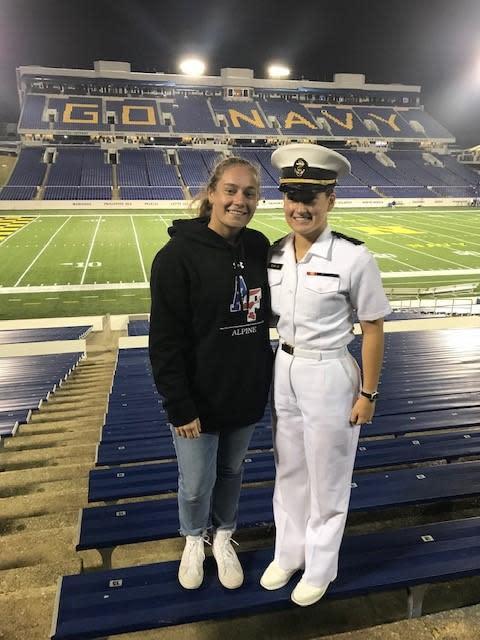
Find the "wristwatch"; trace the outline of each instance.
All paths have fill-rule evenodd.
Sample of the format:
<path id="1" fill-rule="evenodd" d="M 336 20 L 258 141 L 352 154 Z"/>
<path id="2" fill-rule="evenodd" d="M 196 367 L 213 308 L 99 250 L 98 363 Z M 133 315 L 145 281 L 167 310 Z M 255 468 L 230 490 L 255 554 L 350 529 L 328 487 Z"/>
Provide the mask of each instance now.
<path id="1" fill-rule="evenodd" d="M 366 398 L 371 402 L 373 403 L 374 402 L 378 399 L 379 395 L 379 391 L 375 391 L 371 393 L 366 392 L 362 390 L 360 392 L 360 396 L 361 395 Z"/>

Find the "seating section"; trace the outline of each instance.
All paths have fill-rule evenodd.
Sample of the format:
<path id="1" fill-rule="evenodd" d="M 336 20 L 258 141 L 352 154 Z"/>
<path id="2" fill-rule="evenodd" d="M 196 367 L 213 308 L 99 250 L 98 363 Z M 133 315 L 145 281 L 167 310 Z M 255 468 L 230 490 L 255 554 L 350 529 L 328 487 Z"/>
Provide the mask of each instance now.
<path id="1" fill-rule="evenodd" d="M 0 411 L 0 447 L 2 444 L 1 437 L 14 436 L 20 424 L 28 423 L 32 413 L 32 409 L 17 409 L 19 410 L 7 411 Z"/>
<path id="2" fill-rule="evenodd" d="M 129 132 L 157 134 L 166 133 L 170 130 L 166 126 L 159 110 L 159 103 L 152 99 L 148 100 L 142 99 L 125 99 L 123 100 L 106 100 L 105 108 L 107 115 L 113 114 L 115 124 L 114 126 L 116 131 L 124 133 Z"/>
<path id="3" fill-rule="evenodd" d="M 178 562 L 167 562 L 64 577 L 59 588 L 60 595 L 55 614 L 51 640 L 69 640 L 110 636 L 127 631 L 142 631 L 204 620 L 229 618 L 247 613 L 251 615 L 269 610 L 284 610 L 291 607 L 290 594 L 296 577 L 286 586 L 278 590 L 266 591 L 259 584 L 262 572 L 272 558 L 272 548 L 245 552 L 240 555 L 246 578 L 243 588 L 226 593 L 216 578 L 216 569 L 212 557 L 206 560 L 204 587 L 186 594 L 177 581 Z M 347 598 L 373 592 L 405 587 L 409 590 L 408 616 L 412 617 L 420 614 L 422 601 L 416 586 L 430 580 L 451 580 L 477 574 L 480 570 L 480 517 L 411 527 L 390 532 L 372 533 L 346 537 L 342 545 L 338 576 L 327 591 L 326 598 Z"/>
<path id="4" fill-rule="evenodd" d="M 391 108 L 369 107 L 355 107 L 354 110 L 371 134 L 377 133 L 380 137 L 393 139 L 398 138 L 403 139 L 408 138 L 410 139 L 415 138 L 424 139 L 427 137 L 424 132 L 415 130 L 402 116 L 396 109 Z"/>
<path id="5" fill-rule="evenodd" d="M 411 128 L 418 123 L 425 133 L 426 137 L 433 138 L 453 139 L 452 134 L 425 111 L 417 108 L 413 109 L 403 109 L 397 108 L 395 110 L 404 121 L 408 122 Z"/>
<path id="6" fill-rule="evenodd" d="M 479 176 L 471 170 L 461 165 L 452 156 L 426 155 L 414 150 L 404 151 L 390 150 L 385 153 L 363 153 L 340 149 L 351 163 L 352 173 L 342 178 L 337 188 L 338 198 L 373 198 L 384 197 L 401 198 L 474 197 L 478 195 Z M 176 200 L 186 198 L 183 183 L 194 198 L 208 181 L 212 168 L 225 156 L 212 150 L 200 150 L 192 148 L 178 149 L 174 158 L 176 166 L 168 162 L 165 149 L 148 147 L 121 151 L 117 174 L 121 198 L 137 200 L 159 199 Z M 107 200 L 112 198 L 112 166 L 106 163 L 103 151 L 95 147 L 67 149 L 63 147 L 58 150 L 55 161 L 51 166 L 45 186 L 44 200 Z M 37 195 L 37 186 L 41 184 L 47 166 L 42 161 L 45 149 L 27 148 L 22 151 L 9 181 L 0 194 L 0 199 L 31 199 Z M 278 200 L 277 174 L 270 162 L 272 148 L 247 148 L 233 147 L 231 153 L 246 158 L 259 168 L 262 183 L 261 200 Z"/>
<path id="7" fill-rule="evenodd" d="M 178 529 L 176 498 L 137 500 L 176 490 L 177 472 L 167 421 L 152 379 L 146 349 L 120 350 L 100 446 L 111 452 L 98 462 L 103 465 L 126 465 L 92 470 L 89 481 L 89 502 L 138 499 L 134 502 L 86 508 L 82 514 L 77 550 L 99 549 L 106 571 L 64 578 L 60 586 L 52 636 L 56 640 L 84 637 L 97 637 L 249 612 L 264 611 L 288 605 L 291 586 L 269 593 L 258 586 L 260 574 L 271 558 L 271 548 L 241 554 L 246 578 L 245 587 L 228 595 L 228 604 L 219 585 L 210 559 L 206 562 L 206 579 L 202 589 L 185 595 L 177 583 L 178 562 L 110 570 L 112 554 L 116 546 L 174 537 Z M 456 330 L 386 334 L 385 367 L 377 413 L 373 424 L 363 426 L 353 477 L 350 511 L 363 511 L 480 496 L 480 388 L 479 375 L 480 337 L 475 330 Z M 339 574 L 326 597 L 349 597 L 374 590 L 409 588 L 408 616 L 421 615 L 423 591 L 415 586 L 479 573 L 480 567 L 480 518 L 468 518 L 346 537 L 341 548 Z M 251 484 L 274 480 L 274 466 L 271 448 L 270 413 L 268 409 L 255 433 L 245 467 L 245 487 L 240 499 L 239 528 L 258 527 L 272 522 L 272 487 Z M 358 358 L 360 345 L 356 340 L 350 348 Z M 123 608 L 114 610 L 109 607 L 120 600 Z M 144 320 L 142 325 L 133 325 L 145 332 L 147 325 Z"/>
<path id="8" fill-rule="evenodd" d="M 16 163 L 12 173 L 6 186 L 11 187 L 38 187 L 43 181 L 47 165 L 42 162 L 44 152 L 44 148 L 40 147 L 34 147 L 32 148 L 26 148 L 22 149 Z"/>
<path id="9" fill-rule="evenodd" d="M 46 118 L 44 118 L 45 109 L 48 98 L 42 95 L 35 95 L 27 94 L 22 110 L 18 127 L 19 132 L 26 130 L 44 130 L 49 128 L 48 122 Z"/>
<path id="10" fill-rule="evenodd" d="M 149 335 L 149 320 L 129 320 L 128 327 L 128 335 L 130 336 Z"/>
<path id="11" fill-rule="evenodd" d="M 389 107 L 334 105 L 277 96 L 264 97 L 256 96 L 254 100 L 224 99 L 220 96 L 192 95 L 178 95 L 162 98 L 128 97 L 115 99 L 82 95 L 70 96 L 26 94 L 19 125 L 20 132 L 49 130 L 53 133 L 94 132 L 142 133 L 160 136 L 206 134 L 229 134 L 262 137 L 269 135 L 302 135 L 312 137 L 376 137 L 413 140 L 429 138 L 453 141 L 453 136 L 421 108 L 410 109 Z"/>
<path id="12" fill-rule="evenodd" d="M 323 135 L 327 134 L 335 137 L 340 136 L 342 137 L 347 136 L 364 137 L 372 134 L 365 126 L 356 108 L 340 108 L 329 106 L 314 107 L 313 105 L 308 105 L 308 110 L 316 120 L 321 130 Z"/>
<path id="13" fill-rule="evenodd" d="M 67 186 L 49 187 L 45 187 L 44 200 L 108 200 L 112 199 L 112 190 L 108 187 L 77 187 Z"/>
<path id="14" fill-rule="evenodd" d="M 0 200 L 30 200 L 35 198 L 37 192 L 37 188 L 32 186 L 6 186 L 1 189 L 0 194 Z"/>
<path id="15" fill-rule="evenodd" d="M 48 97 L 42 120 L 45 120 L 45 111 L 47 114 L 47 120 L 50 120 L 47 127 L 59 133 L 67 133 L 88 131 L 91 132 L 108 132 L 110 128 L 102 116 L 103 104 L 101 98 L 93 98 L 84 96 L 79 98 L 73 97 Z"/>
<path id="16" fill-rule="evenodd" d="M 262 110 L 258 103 L 254 102 L 243 102 L 231 100 L 225 100 L 219 97 L 209 99 L 211 106 L 217 117 L 220 115 L 224 123 L 227 133 L 237 136 L 263 136 L 277 134 L 279 130 L 269 125 L 268 121 L 262 114 Z"/>
<path id="17" fill-rule="evenodd" d="M 0 330 L 0 345 L 10 344 L 64 340 L 76 340 L 85 338 L 89 334 L 92 329 L 91 325 L 84 326 L 62 327 L 58 327 L 34 329 L 22 329 Z"/>
<path id="18" fill-rule="evenodd" d="M 120 162 L 117 169 L 118 181 L 122 199 L 157 199 L 178 200 L 185 199 L 175 166 L 168 164 L 164 150 L 149 148 L 142 150 L 123 150 L 120 154 Z"/>
<path id="19" fill-rule="evenodd" d="M 2 391 L 0 402 L 0 436 L 5 437 L 14 434 L 20 423 L 28 421 L 33 410 L 40 408 L 42 404 L 69 375 L 83 357 L 84 353 L 69 353 L 65 354 L 30 356 L 16 356 L 0 358 L 0 384 Z"/>
<path id="20" fill-rule="evenodd" d="M 214 165 L 223 157 L 223 153 L 195 148 L 178 148 L 178 140 L 201 135 L 233 137 L 240 146 L 231 146 L 229 152 L 248 158 L 259 167 L 262 183 L 261 200 L 278 200 L 277 175 L 270 163 L 271 148 L 242 148 L 242 137 L 263 145 L 270 138 L 337 140 L 376 138 L 414 145 L 427 139 L 453 141 L 452 135 L 421 108 L 411 108 L 320 103 L 308 95 L 285 97 L 260 93 L 253 99 L 226 99 L 214 92 L 206 91 L 205 95 L 173 94 L 163 97 L 105 97 L 28 94 L 25 98 L 18 131 L 28 133 L 47 129 L 53 134 L 62 135 L 82 133 L 148 135 L 157 146 L 120 150 L 117 168 L 106 162 L 105 152 L 95 147 L 60 147 L 51 165 L 43 163 L 44 148 L 25 148 L 20 155 L 11 178 L 0 194 L 2 200 L 42 197 L 47 200 L 108 200 L 114 198 L 138 200 L 181 200 L 197 196 L 206 183 Z M 359 152 L 343 148 L 341 141 L 339 150 L 349 158 L 353 172 L 343 178 L 338 188 L 338 197 L 348 199 L 399 198 L 478 197 L 480 179 L 477 173 L 457 162 L 454 157 L 423 153 L 418 148 L 410 150 L 388 149 L 384 152 Z M 169 150 L 158 147 L 160 137 L 173 146 Z M 37 189 L 42 185 L 47 165 L 49 169 L 44 191 Z"/>
<path id="21" fill-rule="evenodd" d="M 196 197 L 208 182 L 210 174 L 216 165 L 224 158 L 223 154 L 210 150 L 179 149 L 178 156 L 180 162 L 179 167 L 180 174 L 192 197 Z"/>
<path id="22" fill-rule="evenodd" d="M 172 114 L 174 121 L 174 131 L 189 134 L 201 133 L 212 134 L 217 133 L 221 134 L 225 133 L 224 127 L 215 121 L 213 113 L 207 100 L 202 96 L 176 96 L 174 103 L 161 102 L 161 111 Z"/>

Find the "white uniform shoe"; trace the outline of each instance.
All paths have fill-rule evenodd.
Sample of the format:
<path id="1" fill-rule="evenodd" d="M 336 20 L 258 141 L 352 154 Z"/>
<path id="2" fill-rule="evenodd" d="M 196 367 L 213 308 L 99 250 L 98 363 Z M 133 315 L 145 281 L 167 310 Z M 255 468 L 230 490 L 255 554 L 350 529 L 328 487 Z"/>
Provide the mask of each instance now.
<path id="1" fill-rule="evenodd" d="M 328 585 L 324 587 L 318 587 L 308 584 L 302 577 L 293 591 L 291 595 L 291 598 L 293 602 L 300 606 L 308 606 L 313 604 L 321 599 L 325 593 L 328 587 Z"/>
<path id="2" fill-rule="evenodd" d="M 260 583 L 262 587 L 268 590 L 276 590 L 286 585 L 292 576 L 298 569 L 286 571 L 281 568 L 275 561 L 272 561 L 264 572 L 260 580 Z"/>
<path id="3" fill-rule="evenodd" d="M 204 538 L 201 536 L 188 536 L 187 534 L 185 545 L 180 564 L 178 574 L 178 579 L 182 587 L 186 589 L 196 589 L 200 587 L 203 581 L 204 576 L 203 563 L 205 558 L 204 547 Z"/>
<path id="4" fill-rule="evenodd" d="M 234 589 L 238 588 L 243 584 L 244 578 L 243 571 L 235 551 L 232 546 L 232 542 L 234 542 L 231 538 L 233 532 L 229 530 L 218 530 L 215 534 L 212 549 L 213 555 L 217 563 L 219 580 L 223 586 L 229 589 Z"/>

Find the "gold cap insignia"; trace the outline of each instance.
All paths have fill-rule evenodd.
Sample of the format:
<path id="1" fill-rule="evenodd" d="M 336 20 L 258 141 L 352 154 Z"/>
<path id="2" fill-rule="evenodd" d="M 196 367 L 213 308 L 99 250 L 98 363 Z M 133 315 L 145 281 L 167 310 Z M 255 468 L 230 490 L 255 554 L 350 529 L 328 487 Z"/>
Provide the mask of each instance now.
<path id="1" fill-rule="evenodd" d="M 307 161 L 302 158 L 298 158 L 295 162 L 293 166 L 294 173 L 297 177 L 301 178 L 305 173 L 308 167 L 308 165 Z"/>

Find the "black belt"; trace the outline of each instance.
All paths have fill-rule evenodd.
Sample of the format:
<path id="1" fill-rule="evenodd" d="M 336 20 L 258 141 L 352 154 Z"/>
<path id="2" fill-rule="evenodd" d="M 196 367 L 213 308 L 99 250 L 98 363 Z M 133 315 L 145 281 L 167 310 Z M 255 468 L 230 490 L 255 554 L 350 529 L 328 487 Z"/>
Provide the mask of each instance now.
<path id="1" fill-rule="evenodd" d="M 298 348 L 286 343 L 280 339 L 280 349 L 288 354 L 292 356 L 297 356 L 301 358 L 307 358 L 316 360 L 333 359 L 344 357 L 349 353 L 346 347 L 341 347 L 336 349 L 320 350 L 314 350 Z"/>
<path id="2" fill-rule="evenodd" d="M 289 354 L 289 355 L 293 355 L 295 350 L 296 349 L 292 346 L 286 343 L 282 343 L 281 345 L 281 349 L 285 352 Z"/>

